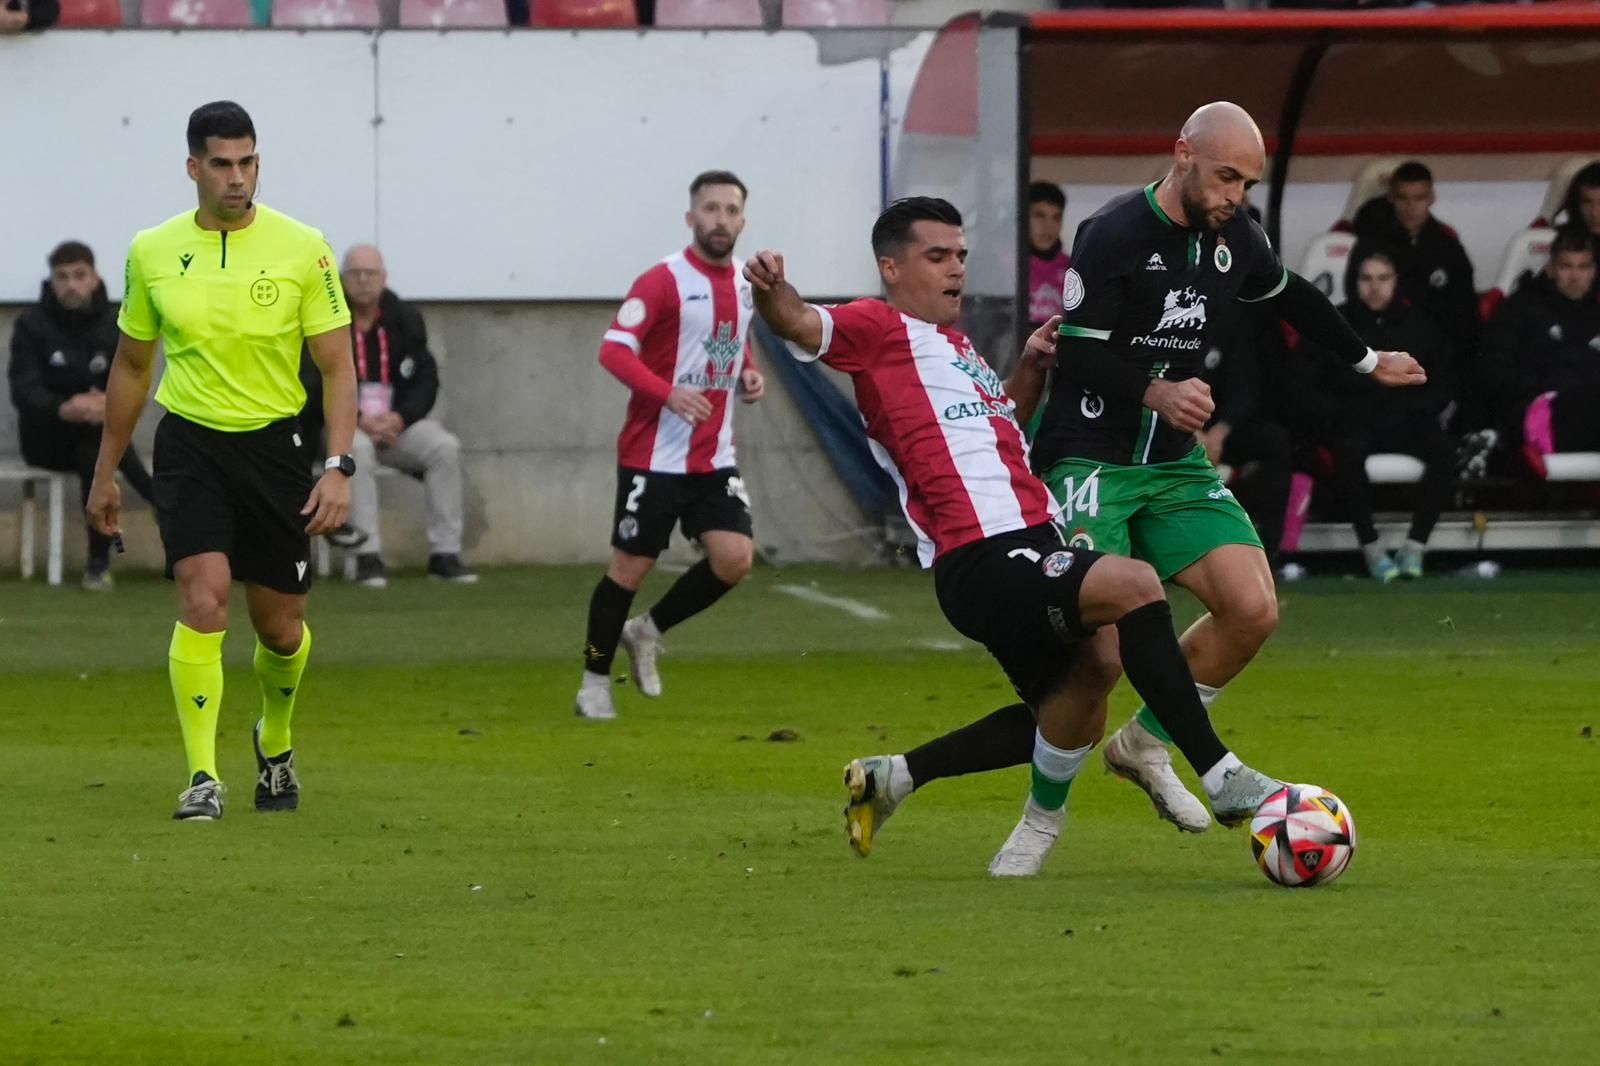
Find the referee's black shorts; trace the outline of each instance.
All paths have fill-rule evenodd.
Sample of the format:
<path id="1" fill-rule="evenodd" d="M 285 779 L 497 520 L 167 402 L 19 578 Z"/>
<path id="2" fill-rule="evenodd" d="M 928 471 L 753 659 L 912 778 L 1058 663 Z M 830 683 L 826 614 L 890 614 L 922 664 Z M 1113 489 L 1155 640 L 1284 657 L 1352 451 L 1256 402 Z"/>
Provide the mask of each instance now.
<path id="1" fill-rule="evenodd" d="M 228 557 L 233 578 L 289 594 L 305 594 L 311 585 L 310 544 L 306 529 L 310 516 L 300 515 L 315 482 L 300 441 L 297 419 L 289 418 L 249 432 L 224 432 L 208 428 L 168 412 L 157 428 L 153 458 L 155 502 L 166 558 L 166 576 L 171 579 L 176 562 L 201 553 L 220 552 Z"/>

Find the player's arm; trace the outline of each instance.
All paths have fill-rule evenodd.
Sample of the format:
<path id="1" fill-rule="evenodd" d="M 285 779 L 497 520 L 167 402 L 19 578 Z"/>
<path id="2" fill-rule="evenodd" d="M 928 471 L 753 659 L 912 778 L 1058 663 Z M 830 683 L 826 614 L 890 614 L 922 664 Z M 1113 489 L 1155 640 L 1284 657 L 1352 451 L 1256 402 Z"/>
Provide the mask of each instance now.
<path id="1" fill-rule="evenodd" d="M 796 345 L 809 353 L 820 353 L 826 351 L 829 332 L 823 315 L 817 308 L 805 302 L 786 278 L 783 254 L 773 251 L 760 251 L 746 263 L 744 274 L 753 286 L 756 309 L 769 326 L 779 337 Z"/>
<path id="2" fill-rule="evenodd" d="M 1032 420 L 1046 389 L 1049 370 L 1055 363 L 1057 343 L 1057 331 L 1061 322 L 1061 316 L 1053 316 L 1030 336 L 1015 367 L 1004 383 L 1005 392 L 1015 405 L 1015 414 L 1019 423 L 1025 426 Z"/>
<path id="3" fill-rule="evenodd" d="M 642 352 L 660 330 L 663 309 L 669 300 L 676 300 L 676 294 L 661 283 L 662 272 L 655 270 L 642 275 L 635 283 L 604 336 L 598 356 L 599 363 L 626 386 L 636 397 L 667 408 L 694 426 L 709 418 L 713 410 L 711 402 L 698 390 L 676 385 L 655 373 L 641 358 Z"/>
<path id="4" fill-rule="evenodd" d="M 348 455 L 352 450 L 357 418 L 357 386 L 350 332 L 347 326 L 338 327 L 306 338 L 306 344 L 321 376 L 328 455 L 332 457 Z M 334 531 L 344 525 L 349 515 L 351 488 L 348 478 L 335 466 L 324 470 L 301 513 L 310 516 L 306 532 L 313 536 Z"/>
<path id="5" fill-rule="evenodd" d="M 120 491 L 115 480 L 115 474 L 125 454 L 149 393 L 156 345 L 154 340 L 144 340 L 122 332 L 109 369 L 105 403 L 105 419 L 86 511 L 90 525 L 105 536 L 120 535 Z"/>
<path id="6" fill-rule="evenodd" d="M 1285 270 L 1283 284 L 1279 291 L 1266 297 L 1280 317 L 1302 335 L 1346 360 L 1356 372 L 1370 375 L 1381 384 L 1392 386 L 1420 385 L 1426 382 L 1427 376 L 1420 364 L 1406 352 L 1378 352 L 1370 349 L 1324 294 L 1308 281 L 1294 272 Z"/>

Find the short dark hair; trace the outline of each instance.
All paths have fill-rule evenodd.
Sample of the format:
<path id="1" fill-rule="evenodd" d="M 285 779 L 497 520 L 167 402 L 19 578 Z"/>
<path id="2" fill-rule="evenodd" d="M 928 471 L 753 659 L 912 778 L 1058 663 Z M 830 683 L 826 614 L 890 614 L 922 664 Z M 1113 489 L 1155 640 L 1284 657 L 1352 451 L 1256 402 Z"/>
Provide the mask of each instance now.
<path id="1" fill-rule="evenodd" d="M 726 170 L 708 170 L 697 175 L 693 180 L 689 188 L 691 200 L 695 198 L 702 188 L 712 185 L 730 185 L 739 189 L 742 201 L 748 201 L 748 192 L 746 186 L 733 172 Z"/>
<path id="2" fill-rule="evenodd" d="M 1053 182 L 1036 181 L 1029 185 L 1028 201 L 1030 208 L 1033 204 L 1042 203 L 1048 203 L 1064 211 L 1067 203 L 1066 195 L 1060 187 Z"/>
<path id="3" fill-rule="evenodd" d="M 1580 225 L 1567 225 L 1558 230 L 1552 240 L 1550 247 L 1550 258 L 1553 263 L 1557 255 L 1563 253 L 1588 253 L 1592 256 L 1596 256 L 1596 242 L 1588 230 Z"/>
<path id="4" fill-rule="evenodd" d="M 1567 222 L 1577 222 L 1581 216 L 1581 191 L 1590 188 L 1600 188 L 1600 160 L 1586 165 L 1575 174 L 1570 183 L 1564 199 L 1564 208 Z"/>
<path id="5" fill-rule="evenodd" d="M 928 221 L 960 227 L 964 224 L 959 210 L 947 200 L 932 197 L 916 196 L 895 200 L 883 210 L 873 226 L 871 240 L 874 254 L 879 257 L 891 257 L 897 254 L 909 243 L 913 224 L 919 221 Z"/>
<path id="6" fill-rule="evenodd" d="M 1424 164 L 1419 161 L 1412 160 L 1403 163 L 1394 170 L 1390 179 L 1390 185 L 1418 183 L 1433 184 L 1433 176 L 1430 169 Z"/>
<path id="7" fill-rule="evenodd" d="M 71 264 L 85 263 L 92 268 L 95 266 L 95 259 L 91 248 L 83 242 L 72 240 L 61 242 L 48 256 L 48 264 L 51 270 Z"/>
<path id="8" fill-rule="evenodd" d="M 249 114 L 239 105 L 231 101 L 215 101 L 203 105 L 192 112 L 187 124 L 187 141 L 190 155 L 199 159 L 205 154 L 208 138 L 236 139 L 248 137 L 253 143 L 256 139 L 256 132 Z"/>

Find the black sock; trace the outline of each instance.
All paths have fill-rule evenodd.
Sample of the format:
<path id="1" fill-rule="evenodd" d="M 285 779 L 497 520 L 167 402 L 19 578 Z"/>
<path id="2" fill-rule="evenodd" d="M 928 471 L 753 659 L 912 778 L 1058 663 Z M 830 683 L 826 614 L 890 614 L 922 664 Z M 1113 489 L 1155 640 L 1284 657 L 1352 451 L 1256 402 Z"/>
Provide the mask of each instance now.
<path id="1" fill-rule="evenodd" d="M 935 739 L 905 754 L 906 764 L 915 788 L 937 779 L 1030 764 L 1033 755 L 1036 727 L 1034 715 L 1025 703 L 1017 703 L 999 709 L 984 718 Z"/>
<path id="2" fill-rule="evenodd" d="M 602 675 L 609 675 L 624 624 L 635 593 L 612 580 L 609 576 L 604 576 L 597 585 L 591 599 L 588 618 L 587 638 L 585 650 L 585 670 Z"/>
<path id="3" fill-rule="evenodd" d="M 711 606 L 732 588 L 715 575 L 708 560 L 703 559 L 680 576 L 664 596 L 648 613 L 659 631 L 664 632 Z"/>
<path id="4" fill-rule="evenodd" d="M 1213 729 L 1176 636 L 1169 603 L 1161 599 L 1131 611 L 1117 622 L 1121 659 L 1125 675 L 1198 775 L 1206 773 L 1229 752 Z"/>

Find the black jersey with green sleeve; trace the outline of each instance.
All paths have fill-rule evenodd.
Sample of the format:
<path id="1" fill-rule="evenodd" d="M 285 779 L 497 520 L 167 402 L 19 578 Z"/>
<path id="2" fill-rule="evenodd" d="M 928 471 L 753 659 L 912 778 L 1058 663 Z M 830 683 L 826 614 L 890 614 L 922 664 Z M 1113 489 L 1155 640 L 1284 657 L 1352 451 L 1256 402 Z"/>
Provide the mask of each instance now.
<path id="1" fill-rule="evenodd" d="M 1154 185 L 1117 197 L 1078 226 L 1064 289 L 1061 337 L 1091 339 L 1150 377 L 1183 380 L 1200 375 L 1218 321 L 1234 301 L 1258 302 L 1279 294 L 1288 282 L 1287 272 L 1262 229 L 1245 212 L 1239 212 L 1217 232 L 1177 225 L 1158 205 Z M 1102 396 L 1074 381 L 1070 345 L 1063 344 L 1050 400 L 1033 443 L 1033 457 L 1042 470 L 1065 458 L 1089 459 L 1119 466 L 1175 461 L 1195 447 L 1192 435 L 1176 431 L 1136 400 Z"/>

